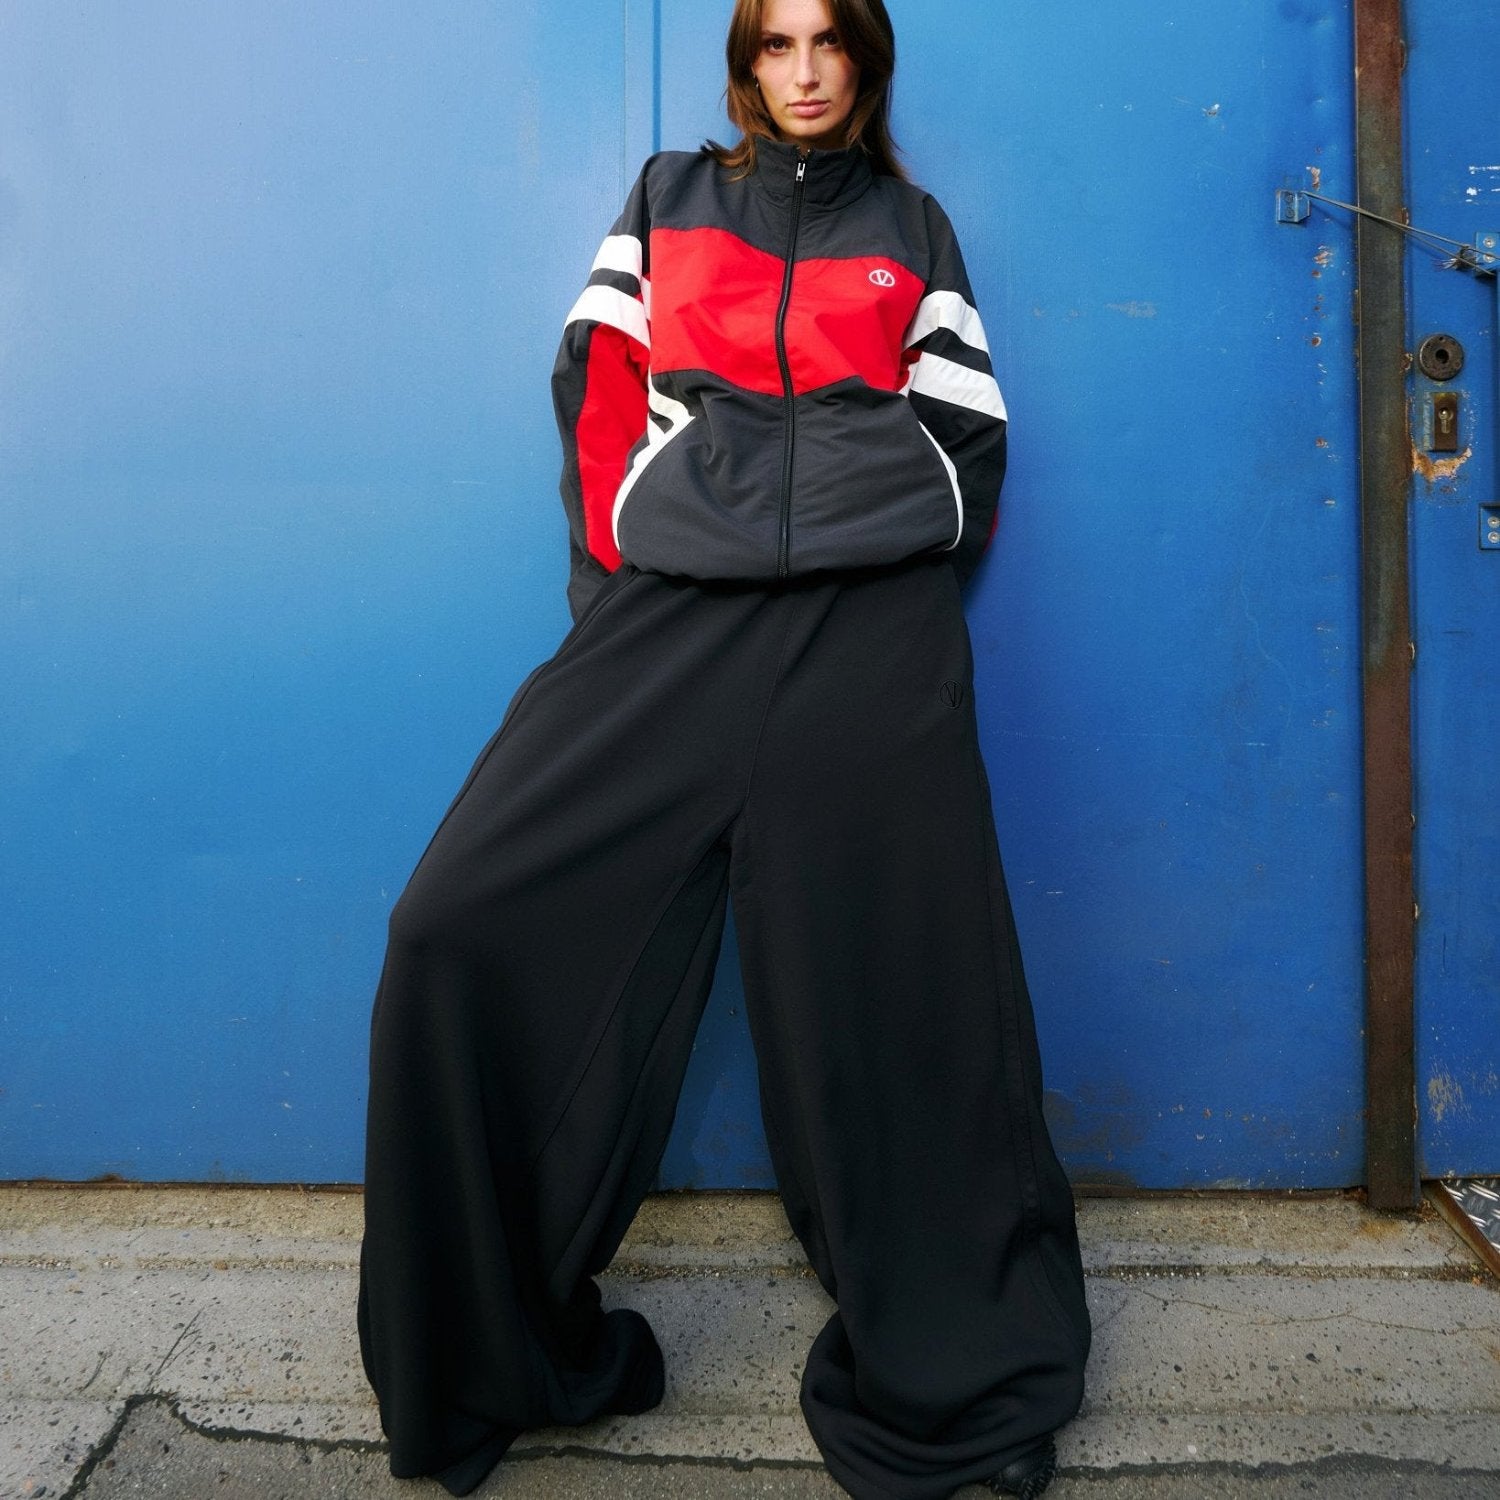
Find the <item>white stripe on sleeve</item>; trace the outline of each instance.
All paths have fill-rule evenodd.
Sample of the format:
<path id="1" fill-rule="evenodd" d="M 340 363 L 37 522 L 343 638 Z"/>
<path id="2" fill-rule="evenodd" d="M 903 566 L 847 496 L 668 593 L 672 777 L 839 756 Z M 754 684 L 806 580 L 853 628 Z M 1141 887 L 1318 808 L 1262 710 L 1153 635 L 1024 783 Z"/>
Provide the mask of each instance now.
<path id="1" fill-rule="evenodd" d="M 916 392 L 989 415 L 1003 421 L 1007 420 L 1007 409 L 994 377 L 924 351 L 911 366 L 907 385 L 902 390 L 902 394 Z"/>
<path id="2" fill-rule="evenodd" d="M 976 349 L 989 353 L 987 339 L 978 312 L 961 294 L 951 291 L 938 291 L 927 294 L 918 306 L 904 338 L 904 347 L 909 348 L 940 327 L 953 331 L 964 343 Z"/>
<path id="3" fill-rule="evenodd" d="M 607 270 L 628 274 L 639 280 L 642 272 L 643 258 L 643 248 L 640 239 L 630 235 L 609 235 L 603 240 L 591 267 L 591 271 Z"/>
<path id="4" fill-rule="evenodd" d="M 646 348 L 650 347 L 649 323 L 643 303 L 615 288 L 603 285 L 590 285 L 584 289 L 565 320 L 565 327 L 576 321 L 585 320 L 608 325 L 624 333 Z"/>

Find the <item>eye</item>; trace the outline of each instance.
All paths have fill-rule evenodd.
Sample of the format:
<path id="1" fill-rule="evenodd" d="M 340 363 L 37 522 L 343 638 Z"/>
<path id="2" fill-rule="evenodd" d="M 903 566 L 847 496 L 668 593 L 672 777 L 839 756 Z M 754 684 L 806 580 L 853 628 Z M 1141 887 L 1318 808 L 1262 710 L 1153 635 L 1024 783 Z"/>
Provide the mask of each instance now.
<path id="1" fill-rule="evenodd" d="M 819 38 L 819 44 L 834 49 L 838 49 L 841 45 L 840 37 L 836 31 L 828 31 Z"/>
<path id="2" fill-rule="evenodd" d="M 778 53 L 785 50 L 788 40 L 782 36 L 765 36 L 762 41 L 762 49 L 767 52 Z"/>

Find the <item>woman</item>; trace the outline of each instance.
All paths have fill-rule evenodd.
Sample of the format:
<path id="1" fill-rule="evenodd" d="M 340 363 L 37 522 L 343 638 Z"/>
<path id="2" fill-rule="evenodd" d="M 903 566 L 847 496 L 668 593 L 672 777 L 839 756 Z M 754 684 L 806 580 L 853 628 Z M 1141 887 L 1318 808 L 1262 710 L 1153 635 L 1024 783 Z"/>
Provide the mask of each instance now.
<path id="1" fill-rule="evenodd" d="M 939 1500 L 970 1481 L 1030 1498 L 1054 1472 L 1052 1432 L 1077 1412 L 1090 1337 L 1069 1186 L 1046 1136 L 1037 1049 L 976 736 L 960 586 L 988 541 L 1004 466 L 1005 414 L 950 221 L 895 163 L 887 113 L 895 44 L 882 0 L 737 0 L 727 41 L 729 114 L 744 136 L 736 147 L 660 153 L 646 162 L 568 320 L 553 379 L 572 544 L 572 631 L 518 692 L 396 905 L 374 1014 L 359 1331 L 397 1476 L 435 1474 L 454 1495 L 473 1489 L 522 1430 L 655 1407 L 665 1390 L 661 1349 L 638 1311 L 602 1312 L 597 1284 L 655 1175 L 714 968 L 728 892 L 734 902 L 766 1136 L 788 1218 L 837 1309 L 808 1351 L 800 1405 L 832 1475 L 857 1498 Z"/>

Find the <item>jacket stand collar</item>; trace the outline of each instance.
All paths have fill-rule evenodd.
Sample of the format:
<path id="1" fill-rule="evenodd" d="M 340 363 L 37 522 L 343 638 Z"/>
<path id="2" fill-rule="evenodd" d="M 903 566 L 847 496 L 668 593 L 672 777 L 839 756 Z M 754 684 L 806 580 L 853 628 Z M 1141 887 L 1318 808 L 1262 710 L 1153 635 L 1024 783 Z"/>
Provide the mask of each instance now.
<path id="1" fill-rule="evenodd" d="M 862 194 L 871 182 L 873 174 L 868 158 L 858 146 L 834 149 L 810 149 L 803 183 L 804 203 L 830 208 L 841 206 Z M 756 142 L 757 169 L 754 177 L 761 189 L 778 202 L 790 200 L 801 150 L 795 143 L 759 138 Z"/>

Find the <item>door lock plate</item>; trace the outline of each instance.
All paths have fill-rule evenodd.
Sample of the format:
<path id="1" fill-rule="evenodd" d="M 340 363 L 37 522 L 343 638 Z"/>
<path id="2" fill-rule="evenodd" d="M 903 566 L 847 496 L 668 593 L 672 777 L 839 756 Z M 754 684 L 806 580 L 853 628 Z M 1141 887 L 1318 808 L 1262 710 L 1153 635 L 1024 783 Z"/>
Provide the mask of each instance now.
<path id="1" fill-rule="evenodd" d="M 1482 503 L 1479 507 L 1479 545 L 1482 550 L 1500 551 L 1500 503 Z"/>
<path id="2" fill-rule="evenodd" d="M 1460 404 L 1458 392 L 1450 390 L 1432 392 L 1427 400 L 1426 446 L 1430 453 L 1455 453 L 1459 451 L 1459 426 Z"/>

